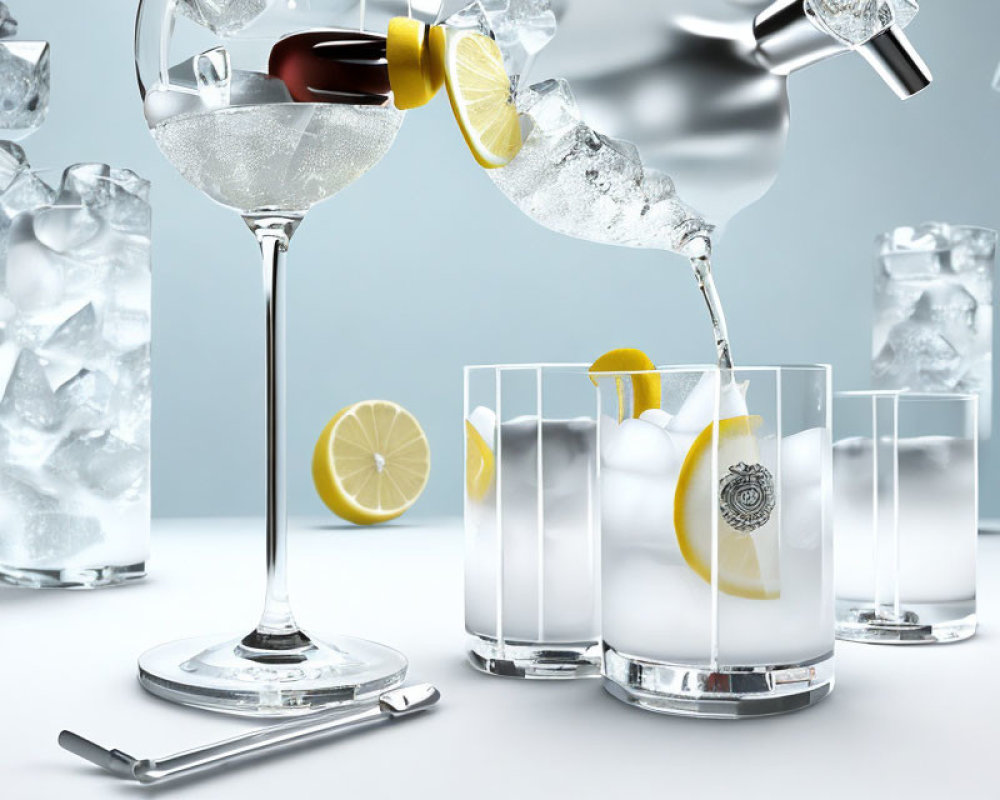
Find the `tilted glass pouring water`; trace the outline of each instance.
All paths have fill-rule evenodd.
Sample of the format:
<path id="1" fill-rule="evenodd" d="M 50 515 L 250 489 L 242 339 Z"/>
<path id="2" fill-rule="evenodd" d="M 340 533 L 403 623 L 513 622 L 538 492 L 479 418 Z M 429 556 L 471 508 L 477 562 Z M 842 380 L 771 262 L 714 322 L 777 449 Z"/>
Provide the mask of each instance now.
<path id="1" fill-rule="evenodd" d="M 786 141 L 788 121 L 787 79 L 790 73 L 840 53 L 858 51 L 901 98 L 913 95 L 930 84 L 930 74 L 902 31 L 918 11 L 914 0 L 779 0 L 770 4 L 743 0 L 637 0 L 611 9 L 603 0 L 480 0 L 470 3 L 445 2 L 438 17 L 455 26 L 477 28 L 495 37 L 504 54 L 518 108 L 530 124 L 523 151 L 508 167 L 490 172 L 497 185 L 527 216 L 560 233 L 602 243 L 673 251 L 689 257 L 711 316 L 721 367 L 733 366 L 724 316 L 714 284 L 710 262 L 712 234 L 736 213 L 761 197 L 775 181 Z M 527 74 L 560 76 L 529 87 Z"/>

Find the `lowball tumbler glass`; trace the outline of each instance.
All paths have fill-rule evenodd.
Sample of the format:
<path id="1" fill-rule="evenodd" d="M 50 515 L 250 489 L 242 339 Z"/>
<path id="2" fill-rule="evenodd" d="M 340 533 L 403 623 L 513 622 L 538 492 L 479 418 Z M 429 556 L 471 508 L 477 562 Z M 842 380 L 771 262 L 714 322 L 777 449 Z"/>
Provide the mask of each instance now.
<path id="1" fill-rule="evenodd" d="M 466 561 L 466 627 L 469 639 L 468 655 L 473 666 L 487 673 L 521 678 L 570 678 L 600 675 L 596 592 L 597 580 L 596 402 L 586 366 L 527 365 L 467 367 L 465 374 L 466 489 L 465 493 Z"/>
<path id="2" fill-rule="evenodd" d="M 827 696 L 833 685 L 834 614 L 831 499 L 832 489 L 830 370 L 824 366 L 722 370 L 702 366 L 599 376 L 602 630 L 605 688 L 621 701 L 657 712 L 700 717 L 733 718 L 775 714 L 807 707 Z"/>
<path id="3" fill-rule="evenodd" d="M 976 631 L 976 563 L 978 498 L 977 475 L 977 396 L 916 394 L 893 392 L 842 393 L 836 398 L 835 495 L 837 634 L 840 639 L 886 643 L 927 643 L 957 641 L 971 637 Z"/>

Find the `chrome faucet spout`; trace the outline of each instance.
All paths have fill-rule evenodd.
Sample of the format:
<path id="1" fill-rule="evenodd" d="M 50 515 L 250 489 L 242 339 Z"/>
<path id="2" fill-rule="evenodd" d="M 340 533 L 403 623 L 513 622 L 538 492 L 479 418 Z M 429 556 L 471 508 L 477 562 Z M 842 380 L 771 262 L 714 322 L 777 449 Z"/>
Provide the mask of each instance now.
<path id="1" fill-rule="evenodd" d="M 786 75 L 822 60 L 847 51 L 856 51 L 867 61 L 890 88 L 903 100 L 911 97 L 929 86 L 932 81 L 931 72 L 917 52 L 898 22 L 892 0 L 875 0 L 878 12 L 865 19 L 847 19 L 855 24 L 846 27 L 841 17 L 857 14 L 853 6 L 845 6 L 841 0 L 777 0 L 757 16 L 753 24 L 757 56 L 773 74 Z"/>

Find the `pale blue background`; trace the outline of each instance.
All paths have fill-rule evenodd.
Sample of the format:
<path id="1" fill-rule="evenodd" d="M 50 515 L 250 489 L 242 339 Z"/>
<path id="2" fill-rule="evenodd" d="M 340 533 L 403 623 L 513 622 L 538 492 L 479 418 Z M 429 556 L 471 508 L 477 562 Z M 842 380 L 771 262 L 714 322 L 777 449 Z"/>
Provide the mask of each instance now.
<path id="1" fill-rule="evenodd" d="M 430 108 L 410 113 L 394 151 L 368 177 L 313 212 L 294 240 L 290 275 L 290 496 L 292 513 L 326 513 L 313 491 L 308 466 L 314 440 L 330 416 L 347 403 L 379 396 L 410 408 L 426 427 L 434 457 L 432 480 L 414 515 L 459 513 L 461 504 L 461 366 L 466 363 L 590 359 L 613 346 L 639 346 L 664 363 L 703 362 L 713 357 L 710 331 L 686 263 L 677 257 L 600 247 L 557 236 L 534 225 L 503 198 L 468 155 L 442 96 Z M 910 33 L 938 79 L 930 91 L 905 104 L 897 101 L 859 58 L 845 57 L 818 66 L 791 80 L 793 123 L 785 167 L 770 195 L 734 220 L 717 248 L 717 278 L 727 305 L 737 358 L 745 363 L 833 362 L 839 388 L 867 387 L 870 340 L 871 244 L 875 234 L 894 225 L 934 218 L 1000 227 L 999 98 L 989 85 L 1000 54 L 1000 3 L 977 0 L 927 0 Z M 133 0 L 8 0 L 22 23 L 20 37 L 50 39 L 53 50 L 53 105 L 47 125 L 26 143 L 34 164 L 44 168 L 90 159 L 132 167 L 154 181 L 155 223 L 154 509 L 157 515 L 244 515 L 262 512 L 262 307 L 259 266 L 253 240 L 239 219 L 189 188 L 160 155 L 144 125 L 132 65 Z M 987 512 L 1000 515 L 995 489 L 1000 479 L 1000 458 L 987 456 L 982 492 Z"/>

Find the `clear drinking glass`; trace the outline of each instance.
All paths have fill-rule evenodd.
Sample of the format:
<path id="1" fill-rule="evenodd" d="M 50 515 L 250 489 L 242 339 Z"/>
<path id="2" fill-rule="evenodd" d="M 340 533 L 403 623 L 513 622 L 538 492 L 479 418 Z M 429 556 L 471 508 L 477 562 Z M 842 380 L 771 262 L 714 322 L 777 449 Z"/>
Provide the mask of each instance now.
<path id="1" fill-rule="evenodd" d="M 102 164 L 76 164 L 61 173 L 32 170 L 20 148 L 6 141 L 0 144 L 0 251 L 5 275 L 0 293 L 0 358 L 3 372 L 0 408 L 0 581 L 22 587 L 95 588 L 144 578 L 150 536 L 150 323 L 151 301 L 149 184 L 131 171 Z"/>
<path id="2" fill-rule="evenodd" d="M 834 614 L 831 499 L 832 495 L 830 369 L 825 366 L 739 368 L 732 370 L 688 366 L 641 373 L 606 374 L 599 377 L 602 631 L 605 689 L 622 701 L 656 712 L 693 716 L 729 718 L 774 714 L 806 707 L 827 696 L 833 685 Z"/>
<path id="3" fill-rule="evenodd" d="M 994 300 L 993 292 L 997 244 L 997 232 L 975 226 L 928 223 L 919 227 L 900 227 L 879 237 L 876 243 L 875 316 L 873 331 L 873 385 L 875 389 L 938 392 L 977 393 L 980 397 L 980 434 L 988 439 L 992 426 Z"/>
<path id="4" fill-rule="evenodd" d="M 290 608 L 286 578 L 285 409 L 285 255 L 293 234 L 311 206 L 339 192 L 380 161 L 392 145 L 404 115 L 392 105 L 385 61 L 385 31 L 390 17 L 409 14 L 409 2 L 336 0 L 229 0 L 141 0 L 136 29 L 136 65 L 146 120 L 160 149 L 188 181 L 216 201 L 237 211 L 255 236 L 262 252 L 266 318 L 266 525 L 267 589 L 261 622 L 245 636 L 186 640 L 157 647 L 140 657 L 140 680 L 147 690 L 173 701 L 229 712 L 259 715 L 293 714 L 372 698 L 403 681 L 407 662 L 399 652 L 366 641 L 344 637 L 312 638 L 300 629 Z"/>
<path id="5" fill-rule="evenodd" d="M 465 492 L 466 564 L 465 601 L 469 662 L 486 673 L 526 678 L 573 678 L 599 675 L 597 604 L 597 554 L 596 423 L 594 390 L 585 365 L 514 365 L 465 368 L 466 487 Z"/>
<path id="6" fill-rule="evenodd" d="M 976 559 L 978 503 L 978 472 L 977 397 L 973 395 L 904 393 L 883 391 L 837 394 L 834 450 L 837 623 L 837 634 L 840 639 L 888 643 L 927 643 L 957 641 L 971 637 L 976 631 Z"/>

